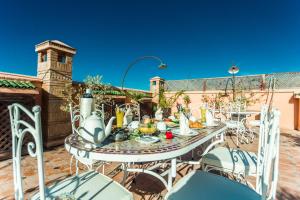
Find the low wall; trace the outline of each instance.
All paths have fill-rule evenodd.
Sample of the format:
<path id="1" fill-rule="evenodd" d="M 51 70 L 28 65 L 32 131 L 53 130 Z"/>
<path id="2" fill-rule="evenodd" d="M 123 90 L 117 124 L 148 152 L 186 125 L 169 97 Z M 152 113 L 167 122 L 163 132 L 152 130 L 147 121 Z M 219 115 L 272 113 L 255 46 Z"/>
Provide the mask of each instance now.
<path id="1" fill-rule="evenodd" d="M 299 125 L 299 100 L 294 97 L 294 90 L 290 90 L 286 89 L 287 90 L 276 90 L 273 97 L 273 105 L 280 110 L 281 114 L 280 123 L 280 127 L 286 129 L 295 130 Z M 189 105 L 189 107 L 195 117 L 200 117 L 200 112 L 199 108 L 203 105 L 203 96 L 213 97 L 220 93 L 225 91 L 208 91 L 204 92 L 200 91 L 187 91 L 184 93 L 190 96 L 191 102 Z M 255 94 L 254 98 L 258 97 L 259 101 L 247 107 L 247 109 L 252 110 L 260 110 L 261 105 L 266 103 L 266 99 L 268 98 L 268 91 L 251 91 Z M 175 92 L 166 92 L 166 96 L 168 97 L 172 96 Z M 182 97 L 178 98 L 178 102 L 184 105 Z M 176 112 L 176 105 L 174 105 L 171 112 Z M 244 94 L 250 94 L 250 92 Z M 258 116 L 255 117 L 258 118 Z M 270 95 L 269 98 L 270 100 Z"/>

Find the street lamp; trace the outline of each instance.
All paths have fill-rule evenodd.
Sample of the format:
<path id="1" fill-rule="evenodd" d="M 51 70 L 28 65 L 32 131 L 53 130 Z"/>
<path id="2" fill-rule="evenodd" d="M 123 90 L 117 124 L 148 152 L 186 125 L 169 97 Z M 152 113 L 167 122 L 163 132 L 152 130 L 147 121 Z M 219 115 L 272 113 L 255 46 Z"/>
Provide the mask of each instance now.
<path id="1" fill-rule="evenodd" d="M 233 99 L 234 103 L 236 99 L 235 90 L 235 73 L 236 75 L 239 71 L 239 68 L 237 66 L 233 65 L 233 66 L 229 68 L 228 73 L 232 74 L 232 78 L 229 78 L 227 81 L 225 91 L 225 95 L 227 95 L 227 88 L 229 81 L 230 80 L 232 84 L 233 95 Z"/>
<path id="2" fill-rule="evenodd" d="M 121 87 L 122 89 L 123 90 L 125 79 L 130 69 L 136 64 L 140 61 L 146 59 L 153 59 L 159 61 L 159 63 L 158 68 L 161 69 L 166 69 L 167 67 L 168 66 L 164 63 L 163 62 L 159 57 L 155 56 L 142 56 L 140 57 L 139 57 L 129 64 L 123 76 L 122 81 Z"/>

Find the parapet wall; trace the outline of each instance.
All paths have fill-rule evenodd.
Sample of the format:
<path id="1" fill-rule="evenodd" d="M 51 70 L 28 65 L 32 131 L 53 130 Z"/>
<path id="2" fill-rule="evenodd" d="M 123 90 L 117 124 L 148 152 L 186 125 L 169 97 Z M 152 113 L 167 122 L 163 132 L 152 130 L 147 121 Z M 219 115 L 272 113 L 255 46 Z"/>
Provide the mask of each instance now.
<path id="1" fill-rule="evenodd" d="M 300 115 L 299 108 L 299 100 L 294 90 L 288 89 L 282 89 L 274 91 L 273 100 L 273 106 L 279 109 L 281 113 L 280 120 L 280 127 L 286 129 L 292 130 L 296 129 L 300 130 L 299 113 Z M 199 91 L 185 91 L 185 94 L 189 95 L 191 102 L 189 106 L 194 116 L 200 117 L 200 108 L 204 102 L 204 97 L 209 97 L 213 98 L 220 93 L 225 91 L 205 91 L 207 92 Z M 259 97 L 260 100 L 251 105 L 247 107 L 249 110 L 255 110 L 259 111 L 262 104 L 269 103 L 270 99 L 270 95 L 267 91 L 253 90 L 252 93 L 255 94 L 255 97 Z M 166 92 L 166 96 L 171 96 L 176 92 Z M 178 99 L 178 103 L 184 104 L 182 97 Z M 173 105 L 172 112 L 176 112 L 176 106 Z M 245 92 L 245 96 L 251 93 L 249 92 Z M 266 101 L 268 97 L 268 103 Z M 257 118 L 259 116 L 254 116 Z"/>

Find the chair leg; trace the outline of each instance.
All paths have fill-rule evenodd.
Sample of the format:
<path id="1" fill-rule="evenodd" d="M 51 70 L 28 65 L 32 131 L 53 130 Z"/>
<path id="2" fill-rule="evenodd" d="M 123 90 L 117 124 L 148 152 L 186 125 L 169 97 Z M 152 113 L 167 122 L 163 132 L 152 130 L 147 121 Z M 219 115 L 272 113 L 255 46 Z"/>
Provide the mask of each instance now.
<path id="1" fill-rule="evenodd" d="M 79 171 L 78 160 L 76 158 L 76 175 L 78 175 Z"/>
<path id="2" fill-rule="evenodd" d="M 70 173 L 72 176 L 72 166 L 74 155 L 72 155 L 70 159 L 70 166 L 69 171 L 70 169 Z"/>
<path id="3" fill-rule="evenodd" d="M 237 147 L 239 147 L 239 129 L 237 129 L 236 134 L 236 138 L 237 136 L 236 141 Z"/>
<path id="4" fill-rule="evenodd" d="M 124 173 L 122 182 L 120 183 L 124 186 L 128 175 L 127 166 L 127 164 L 126 163 L 122 163 L 122 168 Z"/>
<path id="5" fill-rule="evenodd" d="M 102 167 L 102 174 L 106 173 L 105 172 L 105 162 Z"/>
<path id="6" fill-rule="evenodd" d="M 192 151 L 192 156 L 191 160 L 194 160 L 194 148 Z"/>

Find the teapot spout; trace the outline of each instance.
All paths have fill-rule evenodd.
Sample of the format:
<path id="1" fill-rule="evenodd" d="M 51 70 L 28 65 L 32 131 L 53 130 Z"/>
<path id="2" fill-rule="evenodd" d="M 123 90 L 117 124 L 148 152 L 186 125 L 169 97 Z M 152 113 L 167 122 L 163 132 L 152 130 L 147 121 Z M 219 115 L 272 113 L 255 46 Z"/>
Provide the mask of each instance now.
<path id="1" fill-rule="evenodd" d="M 105 128 L 105 135 L 106 137 L 110 135 L 112 128 L 112 124 L 115 118 L 116 117 L 111 117 L 111 118 Z"/>

